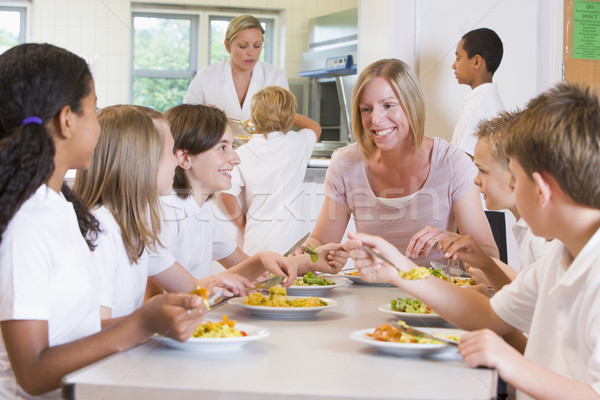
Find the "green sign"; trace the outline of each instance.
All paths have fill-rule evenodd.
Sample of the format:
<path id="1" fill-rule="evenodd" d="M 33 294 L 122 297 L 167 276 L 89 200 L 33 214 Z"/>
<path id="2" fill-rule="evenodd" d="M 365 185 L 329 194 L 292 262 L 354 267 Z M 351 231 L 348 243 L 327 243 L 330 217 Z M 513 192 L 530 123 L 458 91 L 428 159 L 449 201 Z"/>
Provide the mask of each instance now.
<path id="1" fill-rule="evenodd" d="M 572 55 L 572 58 L 594 60 L 600 60 L 600 2 L 578 0 L 574 0 L 573 17 Z"/>

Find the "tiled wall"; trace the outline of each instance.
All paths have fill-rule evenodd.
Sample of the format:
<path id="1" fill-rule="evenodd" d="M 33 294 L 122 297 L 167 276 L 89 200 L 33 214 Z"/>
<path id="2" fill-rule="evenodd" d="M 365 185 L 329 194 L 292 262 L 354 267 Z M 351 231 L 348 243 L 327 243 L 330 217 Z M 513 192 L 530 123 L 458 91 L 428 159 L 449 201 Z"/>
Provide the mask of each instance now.
<path id="1" fill-rule="evenodd" d="M 30 12 L 29 42 L 47 42 L 66 48 L 87 59 L 92 67 L 95 79 L 99 107 L 129 102 L 130 92 L 131 2 L 127 0 L 32 0 Z M 221 8 L 247 8 L 261 10 L 283 11 L 284 19 L 281 21 L 285 29 L 285 68 L 289 77 L 297 77 L 298 65 L 301 59 L 301 54 L 307 50 L 308 36 L 308 20 L 314 17 L 359 6 L 357 0 L 171 0 L 151 1 L 145 3 L 178 4 L 209 6 L 217 5 Z"/>

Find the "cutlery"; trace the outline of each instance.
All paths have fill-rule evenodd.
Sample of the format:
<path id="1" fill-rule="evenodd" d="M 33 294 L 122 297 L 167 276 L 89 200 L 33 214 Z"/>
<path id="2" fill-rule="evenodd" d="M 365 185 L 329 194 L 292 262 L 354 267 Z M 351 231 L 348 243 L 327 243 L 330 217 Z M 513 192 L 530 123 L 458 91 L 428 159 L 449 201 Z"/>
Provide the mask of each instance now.
<path id="1" fill-rule="evenodd" d="M 310 234 L 310 232 L 309 232 L 306 234 L 299 240 L 287 251 L 282 255 L 285 257 L 286 257 L 292 254 L 296 249 L 300 247 L 309 236 Z"/>
<path id="2" fill-rule="evenodd" d="M 254 285 L 256 289 L 268 289 L 273 286 L 275 286 L 281 283 L 285 280 L 286 276 L 284 275 L 280 275 L 282 276 L 276 276 L 262 281 L 257 283 Z"/>
<path id="3" fill-rule="evenodd" d="M 369 247 L 363 244 L 362 249 L 373 256 L 380 259 L 393 267 L 399 271 L 403 271 L 393 263 L 383 256 L 373 250 Z"/>
<path id="4" fill-rule="evenodd" d="M 256 129 L 254 124 L 250 119 L 243 121 L 236 119 L 232 118 L 228 118 L 229 120 L 242 126 L 245 131 L 251 134 L 252 134 L 256 133 Z"/>
<path id="5" fill-rule="evenodd" d="M 408 325 L 402 320 L 396 321 L 390 321 L 390 325 L 404 332 L 414 336 L 430 339 L 442 342 L 444 344 L 452 346 L 457 346 L 459 342 L 457 340 L 449 339 L 443 337 L 438 335 L 429 333 L 415 328 Z"/>

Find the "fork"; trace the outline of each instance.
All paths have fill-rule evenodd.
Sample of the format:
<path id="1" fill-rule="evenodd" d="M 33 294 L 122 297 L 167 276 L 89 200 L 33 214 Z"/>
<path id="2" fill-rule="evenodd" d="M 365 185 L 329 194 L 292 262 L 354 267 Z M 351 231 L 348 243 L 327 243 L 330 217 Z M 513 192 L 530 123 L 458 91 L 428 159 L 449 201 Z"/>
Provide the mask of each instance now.
<path id="1" fill-rule="evenodd" d="M 385 257 L 376 252 L 369 247 L 363 244 L 362 249 L 362 250 L 366 251 L 366 252 L 375 257 L 380 259 L 393 267 L 397 270 L 403 272 L 405 271 L 403 271 L 392 262 Z"/>

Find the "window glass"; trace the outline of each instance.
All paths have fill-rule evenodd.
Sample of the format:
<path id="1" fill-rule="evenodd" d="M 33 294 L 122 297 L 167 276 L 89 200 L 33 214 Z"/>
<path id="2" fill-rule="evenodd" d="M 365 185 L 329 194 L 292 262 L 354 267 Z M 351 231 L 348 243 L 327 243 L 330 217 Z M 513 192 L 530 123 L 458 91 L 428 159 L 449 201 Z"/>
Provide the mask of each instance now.
<path id="1" fill-rule="evenodd" d="M 24 27 L 21 26 L 24 19 L 24 9 L 12 9 L 8 7 L 2 7 L 0 10 L 0 54 L 13 47 L 25 41 L 23 33 Z"/>
<path id="2" fill-rule="evenodd" d="M 134 104 L 150 106 L 161 112 L 163 112 L 176 105 L 181 104 L 190 83 L 190 79 L 163 78 L 136 77 L 133 80 L 133 92 Z"/>
<path id="3" fill-rule="evenodd" d="M 137 15 L 134 19 L 134 69 L 157 70 L 190 70 L 191 39 L 191 27 L 192 23 L 191 19 L 150 17 Z"/>

